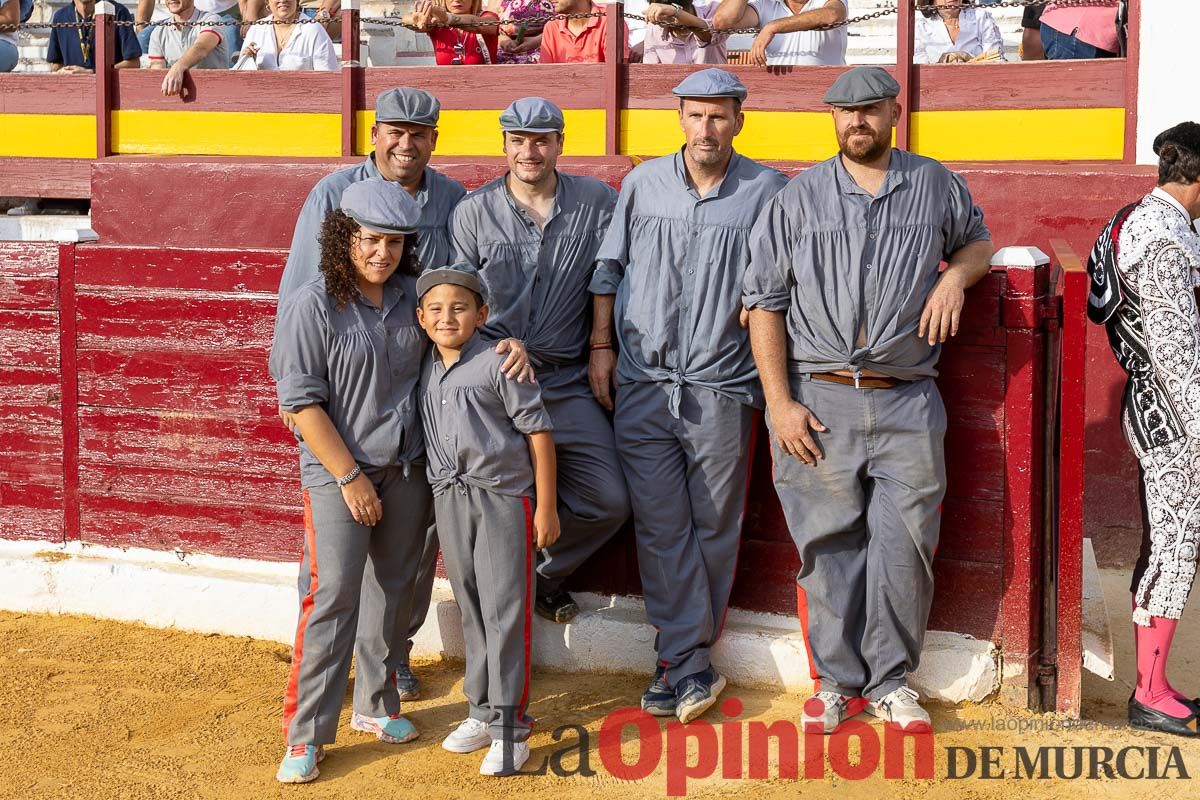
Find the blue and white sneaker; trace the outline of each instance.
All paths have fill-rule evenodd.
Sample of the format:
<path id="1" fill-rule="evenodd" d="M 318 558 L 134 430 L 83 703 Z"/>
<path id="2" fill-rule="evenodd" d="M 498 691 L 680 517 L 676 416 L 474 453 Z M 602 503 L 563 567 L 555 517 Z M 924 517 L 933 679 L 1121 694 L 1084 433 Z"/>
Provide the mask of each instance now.
<path id="1" fill-rule="evenodd" d="M 411 701 L 419 699 L 421 694 L 420 680 L 413 674 L 408 663 L 398 667 L 394 673 L 394 681 L 401 701 Z"/>
<path id="2" fill-rule="evenodd" d="M 305 783 L 315 780 L 319 774 L 317 764 L 325 757 L 324 748 L 320 746 L 299 744 L 290 746 L 285 755 L 277 772 L 276 779 L 282 783 Z"/>
<path id="3" fill-rule="evenodd" d="M 419 734 L 411 722 L 399 714 L 375 718 L 354 712 L 351 718 L 351 728 L 358 731 L 373 733 L 381 741 L 391 744 L 401 744 L 417 738 Z"/>
<path id="4" fill-rule="evenodd" d="M 685 677 L 676 687 L 676 716 L 682 723 L 686 723 L 698 717 L 714 704 L 726 685 L 726 679 L 711 666 L 705 670 Z"/>
<path id="5" fill-rule="evenodd" d="M 669 687 L 665 675 L 665 668 L 659 664 L 655 669 L 654 677 L 642 696 L 641 703 L 641 709 L 654 716 L 667 717 L 676 715 L 677 702 L 675 690 Z"/>

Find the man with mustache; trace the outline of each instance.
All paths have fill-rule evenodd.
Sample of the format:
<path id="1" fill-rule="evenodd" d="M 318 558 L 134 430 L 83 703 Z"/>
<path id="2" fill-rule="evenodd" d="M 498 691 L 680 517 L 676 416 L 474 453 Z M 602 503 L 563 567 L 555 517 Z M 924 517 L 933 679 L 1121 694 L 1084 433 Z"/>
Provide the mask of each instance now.
<path id="1" fill-rule="evenodd" d="M 745 500 L 753 434 L 762 400 L 746 331 L 746 313 L 741 306 L 741 282 L 750 258 L 750 231 L 768 202 L 787 182 L 782 174 L 735 153 L 732 140 L 742 130 L 745 87 L 733 74 L 713 67 L 691 74 L 674 89 L 686 143 L 678 153 L 639 164 L 625 179 L 591 285 L 594 305 L 590 376 L 594 394 L 604 407 L 614 408 L 618 452 L 630 488 L 647 616 L 657 630 L 655 674 L 640 703 L 648 713 L 691 721 L 714 703 L 726 682 L 710 664 L 710 652 L 721 631 L 734 578 Z"/>
<path id="2" fill-rule="evenodd" d="M 401 87 L 381 92 L 376 103 L 376 119 L 370 133 L 375 150 L 362 164 L 338 170 L 319 181 L 311 191 L 300 212 L 279 289 L 279 301 L 281 308 L 295 291 L 317 276 L 319 260 L 318 234 L 326 215 L 339 205 L 345 188 L 373 177 L 398 182 L 422 209 L 416 226 L 418 264 L 425 269 L 443 267 L 451 262 L 448 222 L 452 210 L 467 192 L 462 184 L 427 166 L 437 141 L 440 102 L 431 94 L 420 89 Z M 417 581 L 411 620 L 400 624 L 406 655 L 413 636 L 425 621 L 431 597 L 439 543 L 431 523 Z M 402 700 L 416 699 L 420 694 L 419 683 L 408 668 L 406 660 L 395 676 Z M 294 430 L 290 416 L 280 410 L 285 423 Z"/>
<path id="3" fill-rule="evenodd" d="M 941 344 L 958 331 L 965 290 L 987 274 L 992 250 L 990 235 L 963 179 L 933 160 L 890 147 L 892 128 L 899 117 L 898 83 L 881 67 L 859 67 L 841 75 L 828 91 L 840 154 L 804 171 L 773 199 L 752 233 L 752 261 L 745 277 L 743 302 L 750 311 L 750 337 L 766 401 L 777 492 L 803 565 L 798 576 L 798 608 L 817 692 L 806 704 L 802 721 L 830 732 L 865 707 L 887 724 L 911 731 L 929 731 L 931 720 L 906 682 L 906 673 L 917 668 L 933 592 L 932 566 L 946 481 L 943 446 L 947 415 L 934 381 Z"/>
<path id="4" fill-rule="evenodd" d="M 503 145 L 509 172 L 473 192 L 458 205 L 451 220 L 451 236 L 456 258 L 477 268 L 488 290 L 490 313 L 481 334 L 493 341 L 510 336 L 524 341 L 554 427 L 561 538 L 539 554 L 536 611 L 549 621 L 567 622 L 578 613 L 578 606 L 562 587 L 564 580 L 618 530 L 629 514 L 628 494 L 617 461 L 612 426 L 589 390 L 586 378 L 591 303 L 588 291 L 601 238 L 610 221 L 617 192 L 599 180 L 558 171 L 555 167 L 563 149 L 565 124 L 561 110 L 544 98 L 530 97 L 515 100 L 500 116 Z"/>

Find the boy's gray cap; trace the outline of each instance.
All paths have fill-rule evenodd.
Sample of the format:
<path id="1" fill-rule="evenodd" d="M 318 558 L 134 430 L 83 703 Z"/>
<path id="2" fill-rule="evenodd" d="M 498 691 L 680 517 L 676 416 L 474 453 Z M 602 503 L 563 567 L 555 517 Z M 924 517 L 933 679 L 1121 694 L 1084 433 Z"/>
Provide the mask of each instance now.
<path id="1" fill-rule="evenodd" d="M 416 286 L 418 301 L 429 291 L 438 285 L 449 284 L 460 286 L 477 293 L 482 297 L 485 305 L 487 301 L 487 293 L 482 280 L 474 267 L 464 262 L 458 262 L 449 266 L 425 271 L 417 278 Z"/>
<path id="2" fill-rule="evenodd" d="M 717 68 L 709 68 L 688 74 L 671 92 L 679 98 L 698 97 L 730 97 L 743 102 L 747 96 L 747 89 L 737 77 L 730 72 Z"/>
<path id="3" fill-rule="evenodd" d="M 539 133 L 550 132 L 563 132 L 565 125 L 563 114 L 558 107 L 548 100 L 540 97 L 527 97 L 515 100 L 502 112 L 499 119 L 502 131 L 519 131 Z"/>
<path id="4" fill-rule="evenodd" d="M 340 208 L 344 213 L 362 226 L 376 232 L 387 234 L 412 234 L 416 232 L 422 209 L 408 192 L 403 189 L 399 183 L 388 181 L 382 178 L 369 178 L 352 184 L 343 191 L 340 202 Z"/>
<path id="5" fill-rule="evenodd" d="M 437 127 L 440 113 L 440 102 L 431 94 L 423 90 L 409 87 L 400 87 L 385 91 L 377 97 L 375 108 L 375 122 L 402 122 Z"/>
<path id="6" fill-rule="evenodd" d="M 842 107 L 862 106 L 898 96 L 900 89 L 898 82 L 883 68 L 876 66 L 862 66 L 849 70 L 838 77 L 824 95 L 824 102 L 830 105 Z"/>

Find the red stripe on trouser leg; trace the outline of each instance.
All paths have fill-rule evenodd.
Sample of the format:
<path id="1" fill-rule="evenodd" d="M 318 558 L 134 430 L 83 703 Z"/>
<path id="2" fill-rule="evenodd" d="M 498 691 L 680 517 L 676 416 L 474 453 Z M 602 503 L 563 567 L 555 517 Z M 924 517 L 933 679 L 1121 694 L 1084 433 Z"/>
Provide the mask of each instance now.
<path id="1" fill-rule="evenodd" d="M 310 587 L 301 603 L 301 611 L 298 623 L 290 672 L 284 698 L 283 731 L 286 743 L 288 730 L 297 710 L 299 673 L 303 656 L 303 646 L 307 624 L 312 612 L 318 584 L 318 570 L 315 549 L 315 532 L 313 524 L 310 497 L 308 491 L 303 490 L 305 536 L 310 572 Z"/>
<path id="2" fill-rule="evenodd" d="M 742 536 L 742 529 L 749 503 L 749 492 L 753 471 L 754 458 L 757 445 L 759 427 L 761 419 L 761 412 L 755 411 L 752 415 L 751 425 L 746 457 L 748 462 L 742 513 L 739 522 L 738 546 L 735 551 L 734 570 L 734 580 L 730 584 L 730 594 L 732 594 L 733 583 L 736 581 L 737 569 L 740 557 L 740 547 Z M 714 647 L 722 635 L 729 609 L 729 597 L 727 597 L 723 614 L 712 643 Z"/>
<path id="3" fill-rule="evenodd" d="M 805 644 L 810 676 L 814 682 L 814 691 L 820 691 L 820 678 L 815 663 L 812 652 L 811 640 L 809 634 L 809 619 L 807 599 L 805 591 L 797 583 L 796 588 L 796 597 L 797 613 L 802 629 L 802 636 Z"/>
<path id="4" fill-rule="evenodd" d="M 531 667 L 530 663 L 531 651 L 531 637 L 533 594 L 533 538 L 535 534 L 534 529 L 533 510 L 530 498 L 524 497 L 523 502 L 526 520 L 525 541 L 525 564 L 526 570 L 524 632 L 524 683 L 517 715 L 518 719 L 525 719 L 529 696 Z"/>

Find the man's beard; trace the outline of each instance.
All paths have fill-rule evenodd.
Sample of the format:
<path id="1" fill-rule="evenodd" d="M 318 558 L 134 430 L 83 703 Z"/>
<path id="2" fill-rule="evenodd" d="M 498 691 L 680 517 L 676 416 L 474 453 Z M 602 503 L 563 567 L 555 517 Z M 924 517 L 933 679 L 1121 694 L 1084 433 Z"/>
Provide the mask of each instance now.
<path id="1" fill-rule="evenodd" d="M 699 140 L 696 144 L 714 145 L 713 149 L 705 150 L 700 150 L 691 146 L 687 149 L 693 162 L 700 166 L 706 167 L 715 166 L 722 163 L 727 156 L 727 152 L 719 146 L 718 142 L 706 140 Z"/>
<path id="2" fill-rule="evenodd" d="M 869 163 L 878 159 L 887 152 L 891 145 L 891 137 L 889 130 L 886 135 L 877 135 L 874 130 L 870 130 L 871 142 L 866 145 L 858 144 L 850 145 L 851 136 L 867 132 L 860 129 L 846 133 L 843 137 L 839 137 L 839 152 L 856 163 Z"/>

